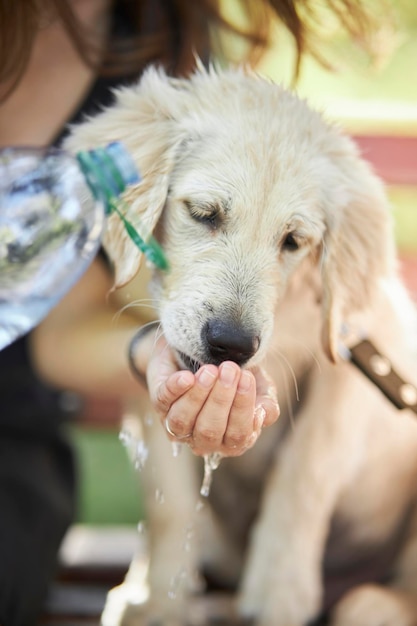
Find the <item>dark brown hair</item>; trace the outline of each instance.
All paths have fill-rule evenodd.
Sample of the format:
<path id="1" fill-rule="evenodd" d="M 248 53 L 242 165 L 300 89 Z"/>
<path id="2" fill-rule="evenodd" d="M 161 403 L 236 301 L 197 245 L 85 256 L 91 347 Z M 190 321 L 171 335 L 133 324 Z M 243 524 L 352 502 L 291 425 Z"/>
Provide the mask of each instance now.
<path id="1" fill-rule="evenodd" d="M 239 26 L 222 16 L 220 0 L 116 0 L 113 9 L 124 12 L 126 22 L 131 25 L 130 33 L 120 36 L 116 33 L 111 38 L 104 58 L 97 55 L 97 46 L 89 33 L 82 29 L 73 12 L 70 0 L 0 0 L 0 83 L 8 83 L 10 91 L 18 82 L 24 71 L 29 59 L 35 37 L 46 15 L 57 17 L 62 20 L 77 50 L 87 64 L 96 66 L 101 74 L 137 73 L 149 62 L 158 61 L 168 64 L 175 58 L 176 64 L 172 71 L 184 74 L 190 71 L 195 63 L 195 53 L 206 58 L 210 47 L 210 33 L 217 28 L 230 31 L 242 37 L 248 43 L 244 60 L 252 61 L 260 56 L 270 40 L 272 26 L 278 19 L 294 37 L 297 53 L 296 75 L 302 55 L 308 51 L 325 63 L 324 57 L 314 39 L 314 24 L 319 18 L 316 14 L 317 0 L 239 0 L 245 26 Z M 368 47 L 369 36 L 374 26 L 374 21 L 369 12 L 369 0 L 325 0 L 324 4 L 337 18 L 340 23 L 354 40 Z"/>

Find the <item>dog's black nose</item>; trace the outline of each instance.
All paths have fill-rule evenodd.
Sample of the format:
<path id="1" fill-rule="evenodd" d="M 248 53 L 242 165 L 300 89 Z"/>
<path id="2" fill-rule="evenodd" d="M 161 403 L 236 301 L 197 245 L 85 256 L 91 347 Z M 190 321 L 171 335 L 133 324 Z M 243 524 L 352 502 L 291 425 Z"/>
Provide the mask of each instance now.
<path id="1" fill-rule="evenodd" d="M 235 323 L 216 319 L 208 322 L 203 329 L 203 340 L 206 344 L 210 360 L 213 364 L 218 364 L 224 361 L 229 360 L 233 361 L 240 365 L 245 363 L 257 352 L 260 342 L 259 337 L 247 331 Z"/>

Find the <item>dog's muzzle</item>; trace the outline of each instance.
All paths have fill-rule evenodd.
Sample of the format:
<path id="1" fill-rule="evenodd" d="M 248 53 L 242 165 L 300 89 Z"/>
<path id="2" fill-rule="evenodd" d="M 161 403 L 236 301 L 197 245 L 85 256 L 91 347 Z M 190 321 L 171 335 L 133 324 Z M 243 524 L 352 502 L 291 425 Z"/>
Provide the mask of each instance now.
<path id="1" fill-rule="evenodd" d="M 219 319 L 214 319 L 207 322 L 202 330 L 201 338 L 207 354 L 207 362 L 217 365 L 224 361 L 233 361 L 241 366 L 248 362 L 258 351 L 260 344 L 260 337 L 233 322 L 226 321 Z"/>
<path id="2" fill-rule="evenodd" d="M 241 366 L 245 365 L 258 351 L 260 344 L 260 338 L 255 334 L 247 331 L 243 328 L 235 323 L 215 319 L 206 323 L 202 329 L 201 334 L 201 352 L 198 357 L 189 355 L 179 350 L 176 351 L 180 366 L 190 370 L 194 373 L 204 364 L 212 364 L 217 366 L 226 361 L 232 361 Z"/>

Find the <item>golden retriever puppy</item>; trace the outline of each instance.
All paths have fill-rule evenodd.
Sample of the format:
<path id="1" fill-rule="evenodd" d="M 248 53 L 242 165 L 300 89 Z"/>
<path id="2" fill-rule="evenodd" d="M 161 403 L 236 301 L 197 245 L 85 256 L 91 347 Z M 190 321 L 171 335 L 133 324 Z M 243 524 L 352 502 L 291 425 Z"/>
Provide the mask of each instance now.
<path id="1" fill-rule="evenodd" d="M 382 185 L 359 155 L 354 143 L 293 94 L 242 69 L 197 71 L 189 80 L 168 78 L 162 70 L 150 69 L 136 86 L 118 90 L 115 105 L 74 130 L 67 146 L 74 151 L 117 140 L 125 142 L 144 179 L 126 193 L 129 220 L 156 234 L 167 256 L 170 271 L 153 271 L 151 290 L 164 335 L 183 368 L 230 359 L 245 367 L 263 363 L 276 383 L 282 414 L 275 426 L 265 430 L 254 448 L 239 458 L 224 458 L 215 473 L 207 505 L 196 511 L 202 464 L 186 447 L 176 458 L 158 419 L 144 424 L 149 456 L 143 474 L 147 496 L 150 533 L 149 600 L 138 608 L 137 624 L 196 624 L 198 620 L 187 615 L 194 572 L 202 568 L 211 579 L 236 590 L 236 613 L 259 626 L 305 626 L 327 609 L 331 626 L 417 626 L 417 519 L 415 507 L 417 468 L 417 423 L 411 412 L 400 413 L 352 364 L 338 357 L 341 349 L 368 335 L 406 377 L 415 377 L 417 360 L 415 313 L 398 276 L 390 212 Z M 110 217 L 104 243 L 115 268 L 116 285 L 128 284 L 139 270 L 141 254 L 129 240 L 116 216 Z M 163 502 L 155 498 L 156 490 L 164 494 Z"/>

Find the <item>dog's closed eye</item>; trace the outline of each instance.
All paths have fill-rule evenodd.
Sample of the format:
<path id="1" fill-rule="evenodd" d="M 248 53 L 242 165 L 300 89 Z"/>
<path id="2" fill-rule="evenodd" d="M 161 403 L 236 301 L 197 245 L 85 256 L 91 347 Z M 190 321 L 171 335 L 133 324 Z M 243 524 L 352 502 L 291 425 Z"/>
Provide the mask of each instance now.
<path id="1" fill-rule="evenodd" d="M 189 201 L 185 201 L 185 205 L 187 208 L 191 217 L 196 221 L 208 226 L 211 230 L 216 230 L 221 222 L 221 211 L 219 206 L 215 204 L 199 203 Z"/>

